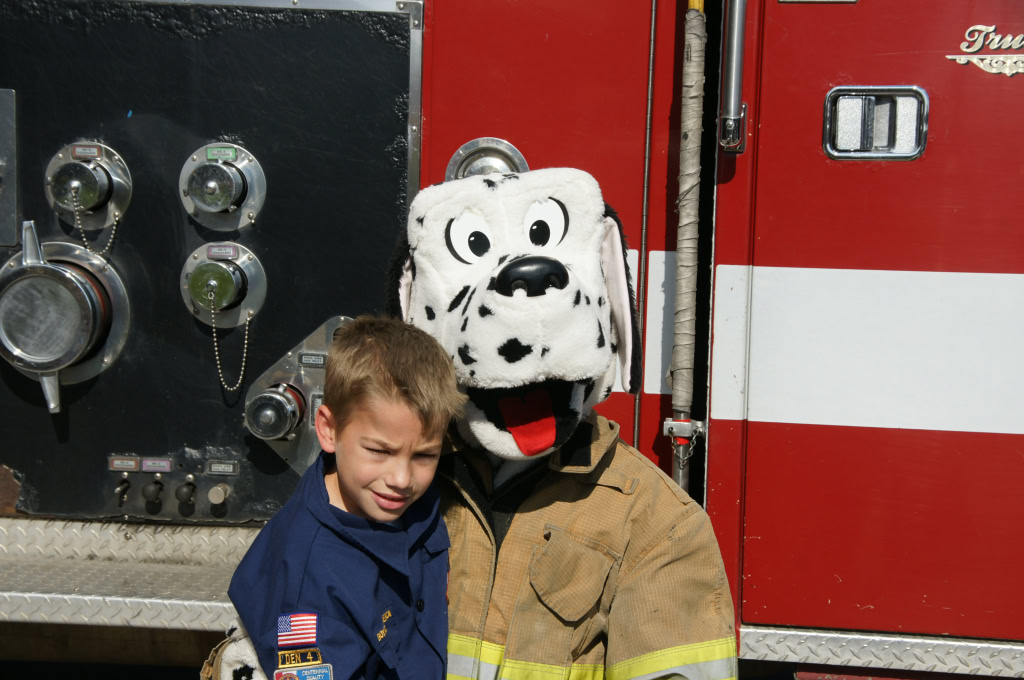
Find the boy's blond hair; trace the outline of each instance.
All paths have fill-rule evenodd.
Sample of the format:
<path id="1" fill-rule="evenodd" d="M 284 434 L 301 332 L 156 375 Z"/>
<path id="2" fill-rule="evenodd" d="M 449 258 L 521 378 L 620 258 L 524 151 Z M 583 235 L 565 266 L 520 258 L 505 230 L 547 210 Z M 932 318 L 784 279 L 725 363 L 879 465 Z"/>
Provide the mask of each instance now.
<path id="1" fill-rule="evenodd" d="M 421 420 L 426 435 L 443 434 L 450 420 L 461 415 L 466 396 L 458 391 L 452 362 L 439 343 L 427 333 L 398 319 L 378 316 L 361 316 L 341 326 L 336 332 L 328 354 L 323 402 L 331 412 L 334 427 L 337 432 L 345 426 L 354 409 L 374 398 L 398 401 L 408 406 Z"/>

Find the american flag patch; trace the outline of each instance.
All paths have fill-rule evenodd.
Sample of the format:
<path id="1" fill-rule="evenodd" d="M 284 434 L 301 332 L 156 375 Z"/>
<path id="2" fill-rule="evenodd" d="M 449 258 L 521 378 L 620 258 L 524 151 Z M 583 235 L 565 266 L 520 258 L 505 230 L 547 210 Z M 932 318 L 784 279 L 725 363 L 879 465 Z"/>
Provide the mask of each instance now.
<path id="1" fill-rule="evenodd" d="M 282 647 L 287 647 L 305 645 L 316 645 L 318 614 L 298 613 L 287 615 L 279 616 L 277 628 L 277 646 Z"/>

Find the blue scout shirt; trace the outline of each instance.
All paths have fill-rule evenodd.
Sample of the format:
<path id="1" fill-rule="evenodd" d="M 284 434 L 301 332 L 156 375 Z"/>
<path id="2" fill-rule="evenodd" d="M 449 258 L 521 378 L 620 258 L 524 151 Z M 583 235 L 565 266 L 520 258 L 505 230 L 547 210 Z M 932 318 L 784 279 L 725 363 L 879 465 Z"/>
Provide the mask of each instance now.
<path id="1" fill-rule="evenodd" d="M 364 519 L 330 505 L 324 479 L 324 452 L 307 471 L 289 501 L 262 529 L 233 575 L 228 593 L 252 641 L 267 678 L 278 680 L 422 679 L 439 680 L 445 677 L 447 625 L 446 597 L 449 538 L 439 511 L 439 495 L 433 486 L 393 524 Z"/>

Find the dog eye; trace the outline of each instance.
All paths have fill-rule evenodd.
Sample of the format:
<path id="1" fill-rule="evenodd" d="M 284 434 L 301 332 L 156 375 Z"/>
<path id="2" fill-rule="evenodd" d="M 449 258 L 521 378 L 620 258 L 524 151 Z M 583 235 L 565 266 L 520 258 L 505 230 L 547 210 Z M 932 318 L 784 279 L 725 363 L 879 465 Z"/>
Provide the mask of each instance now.
<path id="1" fill-rule="evenodd" d="M 491 249 L 491 239 L 489 229 L 483 218 L 477 214 L 466 212 L 448 222 L 445 233 L 446 244 L 451 254 L 458 260 L 466 264 L 470 264 L 480 259 Z"/>
<path id="2" fill-rule="evenodd" d="M 543 247 L 554 241 L 553 245 L 558 245 L 565 237 L 568 227 L 568 215 L 564 204 L 552 197 L 534 202 L 527 210 L 524 222 L 525 233 L 530 242 L 537 246 Z"/>

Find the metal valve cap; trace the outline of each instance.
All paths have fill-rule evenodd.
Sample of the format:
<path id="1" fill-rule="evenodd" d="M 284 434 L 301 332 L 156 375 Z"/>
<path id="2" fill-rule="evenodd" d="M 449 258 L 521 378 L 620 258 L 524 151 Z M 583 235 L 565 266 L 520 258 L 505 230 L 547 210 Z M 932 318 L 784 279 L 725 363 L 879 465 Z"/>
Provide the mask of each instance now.
<path id="1" fill-rule="evenodd" d="M 256 437 L 266 440 L 283 439 L 291 433 L 302 419 L 305 408 L 305 400 L 295 388 L 285 384 L 277 384 L 258 394 L 245 407 L 245 424 Z"/>

